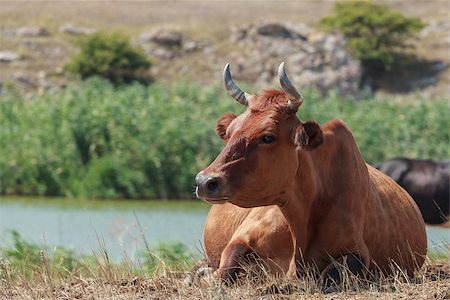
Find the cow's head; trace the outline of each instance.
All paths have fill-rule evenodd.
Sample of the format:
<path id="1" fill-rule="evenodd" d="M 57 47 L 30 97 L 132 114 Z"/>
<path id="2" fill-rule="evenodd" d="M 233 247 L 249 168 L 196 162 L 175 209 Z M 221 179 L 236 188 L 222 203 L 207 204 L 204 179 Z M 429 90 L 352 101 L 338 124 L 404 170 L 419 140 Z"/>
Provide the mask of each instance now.
<path id="1" fill-rule="evenodd" d="M 213 162 L 196 176 L 197 188 L 196 192 L 198 197 L 212 203 L 220 203 L 229 202 L 244 207 L 251 207 L 275 204 L 282 205 L 282 195 L 291 184 L 300 168 L 299 163 L 298 151 L 309 151 L 322 143 L 322 132 L 318 124 L 314 122 L 302 123 L 295 114 L 303 101 L 303 97 L 295 88 L 286 74 L 282 62 L 278 71 L 282 90 L 266 90 L 259 94 L 251 95 L 241 90 L 232 79 L 228 63 L 224 70 L 224 76 L 225 86 L 230 95 L 239 102 L 247 107 L 246 111 L 240 115 L 226 114 L 219 119 L 216 128 L 217 133 L 225 142 L 224 148 Z"/>

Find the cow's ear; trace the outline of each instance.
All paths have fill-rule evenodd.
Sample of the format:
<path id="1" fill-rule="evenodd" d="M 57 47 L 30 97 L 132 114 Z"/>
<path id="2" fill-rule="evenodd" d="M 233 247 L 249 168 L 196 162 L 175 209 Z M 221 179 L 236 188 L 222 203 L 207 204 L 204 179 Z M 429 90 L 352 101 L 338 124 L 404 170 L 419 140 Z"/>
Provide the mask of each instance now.
<path id="1" fill-rule="evenodd" d="M 323 140 L 323 136 L 322 131 L 319 124 L 315 122 L 308 122 L 298 125 L 295 136 L 295 144 L 299 147 L 306 150 L 311 150 L 317 147 L 322 144 Z"/>
<path id="2" fill-rule="evenodd" d="M 229 125 L 236 117 L 236 115 L 229 113 L 225 114 L 218 120 L 218 121 L 215 129 L 217 134 L 218 134 L 221 139 L 226 140 L 226 131 Z"/>

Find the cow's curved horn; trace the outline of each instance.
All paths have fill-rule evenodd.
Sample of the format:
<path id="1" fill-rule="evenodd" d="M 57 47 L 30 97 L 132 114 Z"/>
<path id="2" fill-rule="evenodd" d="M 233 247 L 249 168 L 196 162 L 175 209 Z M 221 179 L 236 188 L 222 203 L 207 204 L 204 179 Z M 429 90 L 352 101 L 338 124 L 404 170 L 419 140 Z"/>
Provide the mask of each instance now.
<path id="1" fill-rule="evenodd" d="M 288 105 L 290 109 L 294 112 L 297 112 L 298 109 L 303 102 L 303 97 L 296 89 L 287 75 L 285 71 L 284 64 L 284 62 L 282 62 L 279 67 L 278 70 L 278 74 L 281 86 L 284 91 L 288 97 L 289 99 Z"/>
<path id="2" fill-rule="evenodd" d="M 230 68 L 228 63 L 227 63 L 224 69 L 224 73 L 223 74 L 225 87 L 228 93 L 236 100 L 242 104 L 246 106 L 248 106 L 251 95 L 241 90 L 233 80 L 231 76 Z"/>

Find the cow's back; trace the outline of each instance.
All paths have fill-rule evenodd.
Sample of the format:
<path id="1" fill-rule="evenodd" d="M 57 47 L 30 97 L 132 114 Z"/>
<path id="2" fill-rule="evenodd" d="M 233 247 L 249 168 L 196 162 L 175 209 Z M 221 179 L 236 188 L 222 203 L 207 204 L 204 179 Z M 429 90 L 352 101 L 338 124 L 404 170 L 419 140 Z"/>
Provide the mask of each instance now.
<path id="1" fill-rule="evenodd" d="M 391 266 L 390 262 L 384 257 L 386 253 L 390 253 L 390 257 L 400 267 L 407 270 L 410 274 L 423 264 L 426 253 L 427 241 L 424 221 L 417 206 L 408 193 L 389 177 L 383 173 L 368 165 L 368 169 L 372 184 L 372 189 L 370 198 L 367 204 L 366 215 L 366 219 L 364 231 L 364 238 L 368 247 L 375 264 L 380 268 L 387 271 Z"/>

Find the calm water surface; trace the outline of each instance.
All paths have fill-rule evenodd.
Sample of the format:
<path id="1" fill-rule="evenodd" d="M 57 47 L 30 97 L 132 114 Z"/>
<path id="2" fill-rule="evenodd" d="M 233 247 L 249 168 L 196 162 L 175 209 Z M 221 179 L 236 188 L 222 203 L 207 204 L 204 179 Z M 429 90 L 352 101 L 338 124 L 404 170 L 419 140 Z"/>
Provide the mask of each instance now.
<path id="1" fill-rule="evenodd" d="M 38 200 L 17 200 L 1 199 L 0 204 L 0 241 L 8 242 L 8 230 L 16 230 L 25 241 L 41 244 L 64 246 L 73 250 L 77 253 L 93 253 L 105 248 L 114 260 L 119 260 L 124 257 L 135 258 L 137 254 L 145 248 L 144 237 L 151 248 L 162 242 L 182 242 L 193 251 L 202 254 L 202 247 L 203 225 L 209 209 L 209 205 L 200 201 L 178 201 L 174 202 L 162 201 L 90 201 L 82 202 L 75 200 L 42 199 Z"/>
<path id="2" fill-rule="evenodd" d="M 193 252 L 201 255 L 203 251 L 202 240 L 204 223 L 210 206 L 200 201 L 86 201 L 59 199 L 0 199 L 0 240 L 1 244 L 10 242 L 8 236 L 8 230 L 16 230 L 25 241 L 51 246 L 55 245 L 68 247 L 78 253 L 93 253 L 106 248 L 110 256 L 116 261 L 125 257 L 133 259 L 145 248 L 144 237 L 151 248 L 162 242 L 181 242 L 188 246 Z M 429 248 L 447 249 L 450 242 L 450 228 L 427 227 Z"/>

